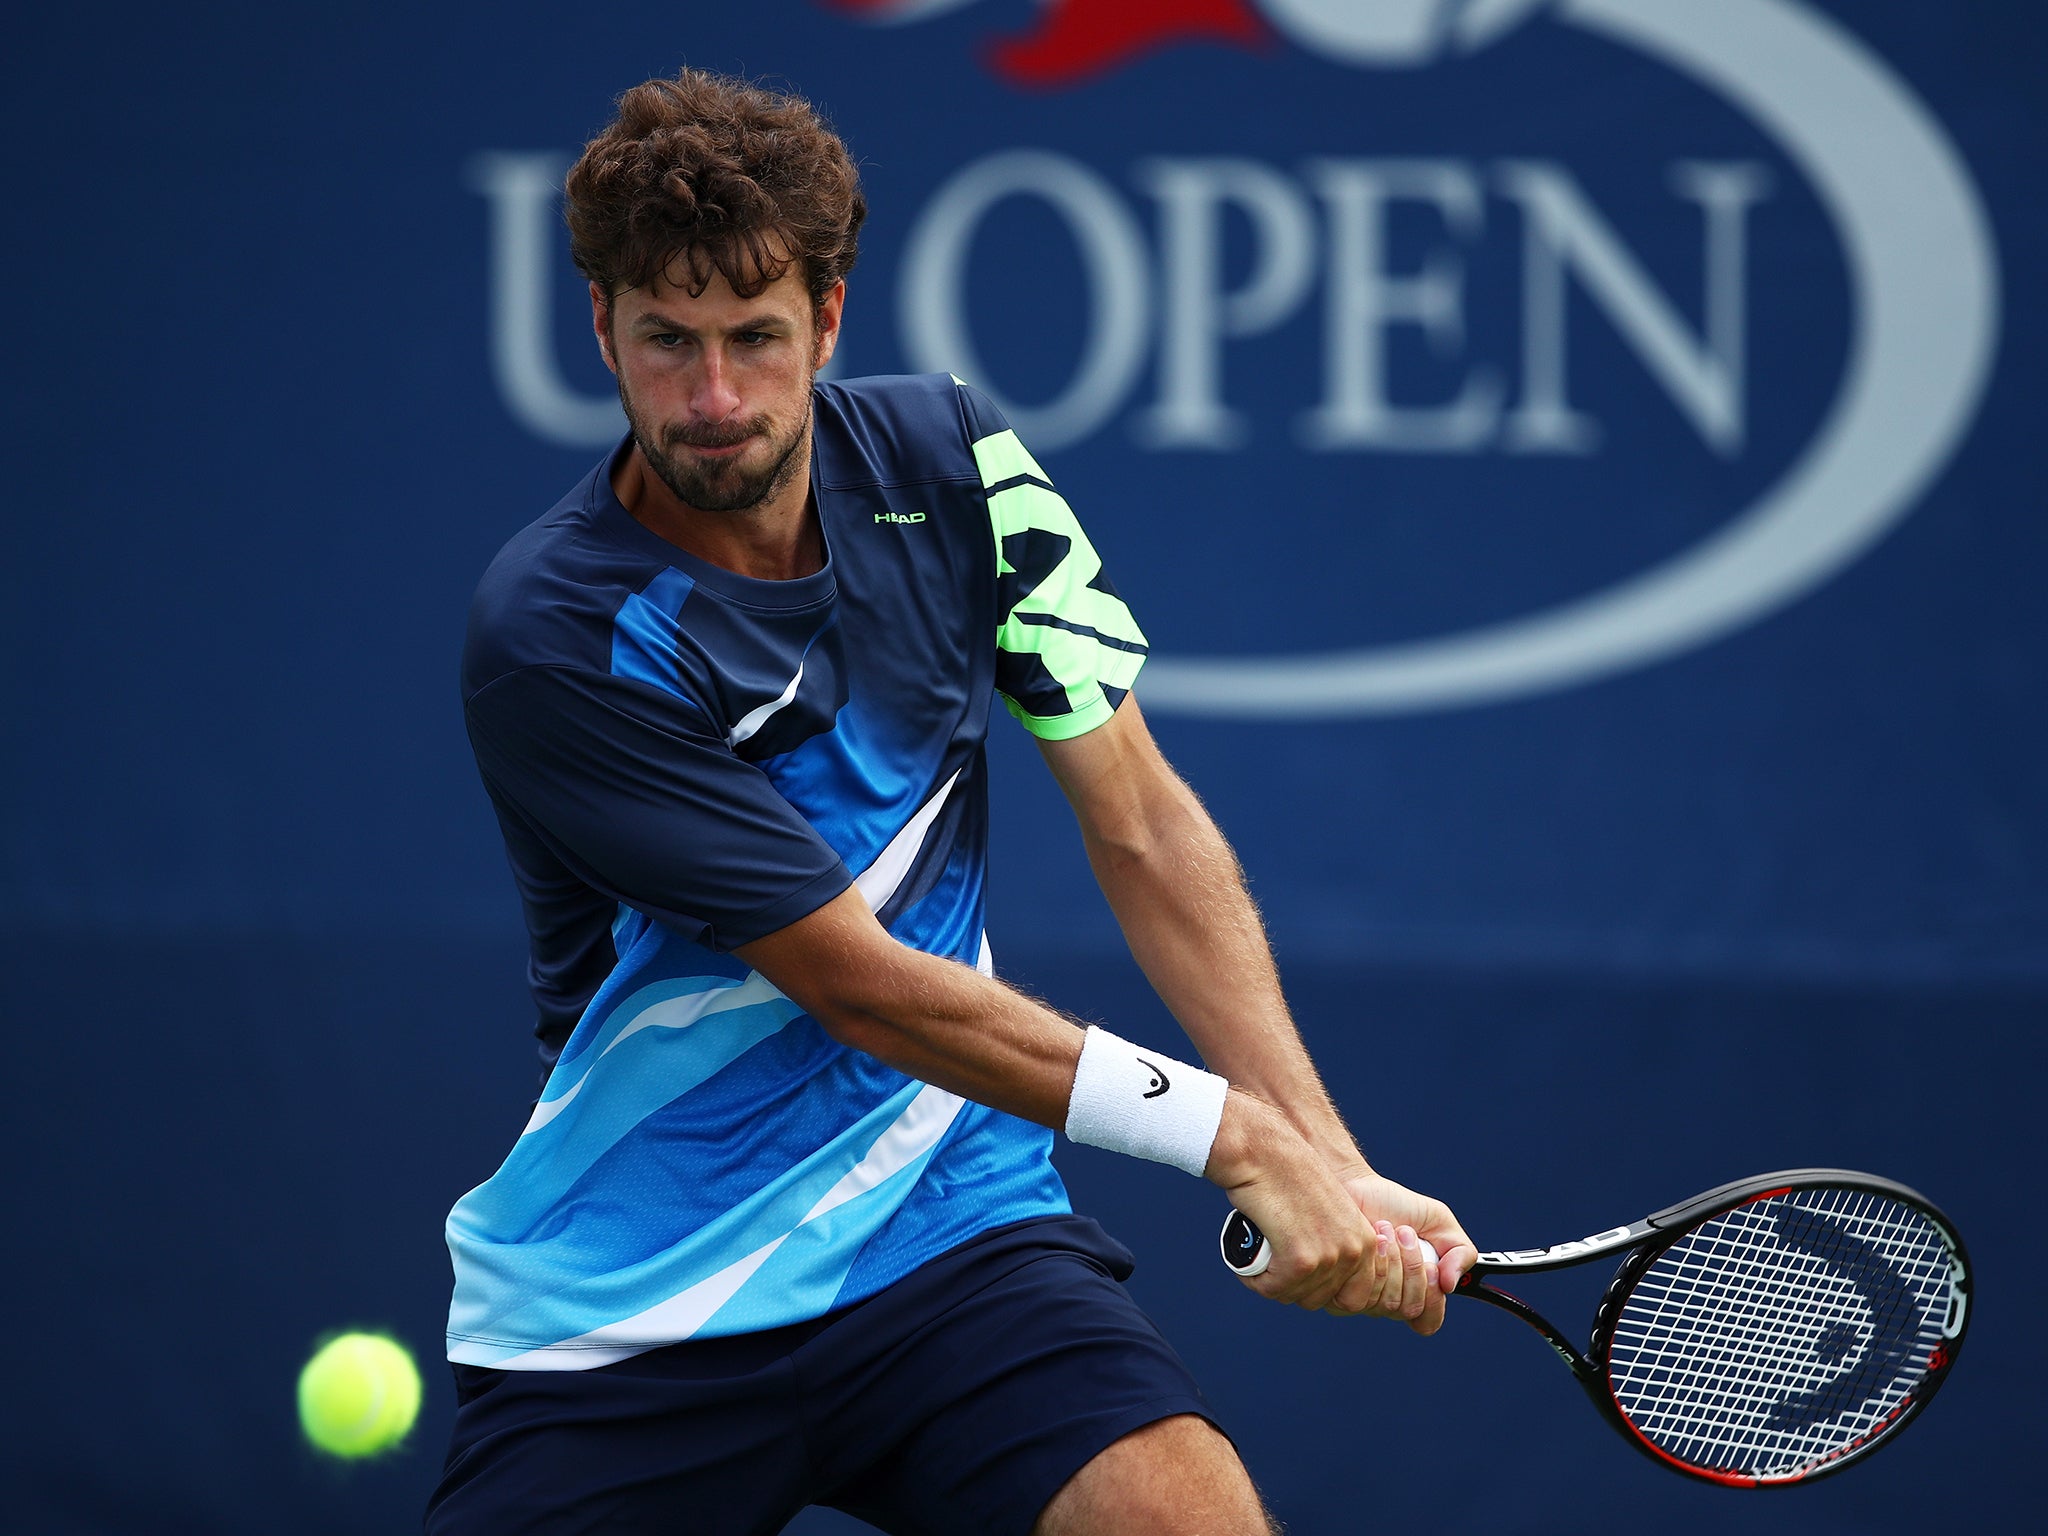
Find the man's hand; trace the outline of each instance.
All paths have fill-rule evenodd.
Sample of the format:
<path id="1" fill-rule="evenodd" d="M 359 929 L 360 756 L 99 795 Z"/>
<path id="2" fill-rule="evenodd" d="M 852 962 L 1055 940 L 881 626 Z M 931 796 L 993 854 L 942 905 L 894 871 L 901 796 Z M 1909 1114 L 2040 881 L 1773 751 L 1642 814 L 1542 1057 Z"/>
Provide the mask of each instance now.
<path id="1" fill-rule="evenodd" d="M 1235 1089 L 1228 1096 L 1206 1175 L 1228 1193 L 1234 1205 L 1259 1226 L 1273 1250 L 1267 1271 L 1244 1282 L 1264 1297 L 1310 1310 L 1336 1309 L 1341 1298 L 1379 1297 L 1396 1268 L 1382 1252 L 1356 1200 L 1328 1164 L 1280 1113 L 1252 1095 Z M 1354 1304 L 1343 1309 L 1352 1314 L 1365 1308 Z"/>
<path id="2" fill-rule="evenodd" d="M 1441 1328 L 1446 1299 L 1477 1258 L 1477 1250 L 1448 1207 L 1367 1169 L 1343 1180 L 1344 1187 L 1374 1229 L 1381 1263 L 1389 1272 L 1381 1291 L 1369 1294 L 1362 1284 L 1341 1293 L 1328 1310 L 1341 1315 L 1373 1315 L 1405 1320 L 1414 1332 L 1427 1336 Z M 1431 1263 L 1422 1245 L 1425 1240 L 1437 1251 L 1437 1262 Z"/>

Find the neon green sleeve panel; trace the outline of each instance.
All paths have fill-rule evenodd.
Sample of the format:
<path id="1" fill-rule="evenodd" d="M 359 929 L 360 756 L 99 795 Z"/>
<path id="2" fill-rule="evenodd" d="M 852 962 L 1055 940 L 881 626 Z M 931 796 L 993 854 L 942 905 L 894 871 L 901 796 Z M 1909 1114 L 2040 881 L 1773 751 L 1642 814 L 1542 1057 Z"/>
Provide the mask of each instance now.
<path id="1" fill-rule="evenodd" d="M 972 444 L 992 520 L 998 582 L 997 687 L 1011 713 L 1041 740 L 1064 740 L 1087 733 L 1107 720 L 1133 684 L 1148 652 L 1145 637 L 1105 574 L 1099 557 L 1069 507 L 1012 430 L 1001 430 Z"/>

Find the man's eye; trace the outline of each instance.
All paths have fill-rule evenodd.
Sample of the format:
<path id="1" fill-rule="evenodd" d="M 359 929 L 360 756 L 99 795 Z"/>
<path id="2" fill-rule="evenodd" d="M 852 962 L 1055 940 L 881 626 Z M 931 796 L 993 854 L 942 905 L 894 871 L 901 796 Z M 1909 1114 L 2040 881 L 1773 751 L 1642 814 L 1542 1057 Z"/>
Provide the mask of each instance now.
<path id="1" fill-rule="evenodd" d="M 744 332 L 737 338 L 745 345 L 751 348 L 755 348 L 765 345 L 774 338 L 768 333 L 756 331 Z"/>
<path id="2" fill-rule="evenodd" d="M 665 349 L 670 349 L 681 343 L 681 337 L 673 333 L 653 333 L 649 338 L 656 346 Z"/>

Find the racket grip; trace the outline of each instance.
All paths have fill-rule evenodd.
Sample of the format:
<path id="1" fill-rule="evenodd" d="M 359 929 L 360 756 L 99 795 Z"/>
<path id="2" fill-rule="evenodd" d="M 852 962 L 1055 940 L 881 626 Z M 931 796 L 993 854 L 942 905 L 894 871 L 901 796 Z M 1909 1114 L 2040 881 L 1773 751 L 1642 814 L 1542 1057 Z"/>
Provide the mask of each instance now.
<path id="1" fill-rule="evenodd" d="M 1239 1276 L 1248 1279 L 1263 1274 L 1270 1265 L 1272 1254 L 1271 1245 L 1254 1222 L 1234 1208 L 1226 1218 L 1219 1241 L 1223 1263 Z M 1426 1261 L 1435 1264 L 1440 1257 L 1428 1239 L 1418 1239 Z"/>

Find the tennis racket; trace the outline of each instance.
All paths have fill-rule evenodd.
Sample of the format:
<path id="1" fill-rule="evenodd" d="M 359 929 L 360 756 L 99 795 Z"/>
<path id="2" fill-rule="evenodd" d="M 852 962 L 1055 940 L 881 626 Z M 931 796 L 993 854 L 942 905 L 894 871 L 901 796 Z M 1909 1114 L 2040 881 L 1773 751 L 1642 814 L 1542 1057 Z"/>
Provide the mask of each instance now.
<path id="1" fill-rule="evenodd" d="M 1886 1179 L 1845 1170 L 1801 1168 L 1727 1184 L 1627 1225 L 1544 1249 L 1481 1253 L 1455 1292 L 1507 1311 L 1538 1331 L 1571 1370 L 1604 1418 L 1644 1454 L 1688 1476 L 1739 1488 L 1786 1487 L 1836 1473 L 1890 1442 L 1928 1403 L 1950 1374 L 1967 1330 L 1971 1284 L 1966 1252 L 1949 1219 L 1919 1193 Z M 1485 1281 L 1573 1266 L 1625 1254 L 1593 1318 L 1590 1341 L 1583 1352 L 1529 1304 Z M 1242 1276 L 1264 1272 L 1271 1251 L 1253 1222 L 1234 1210 L 1222 1230 L 1223 1261 Z"/>

